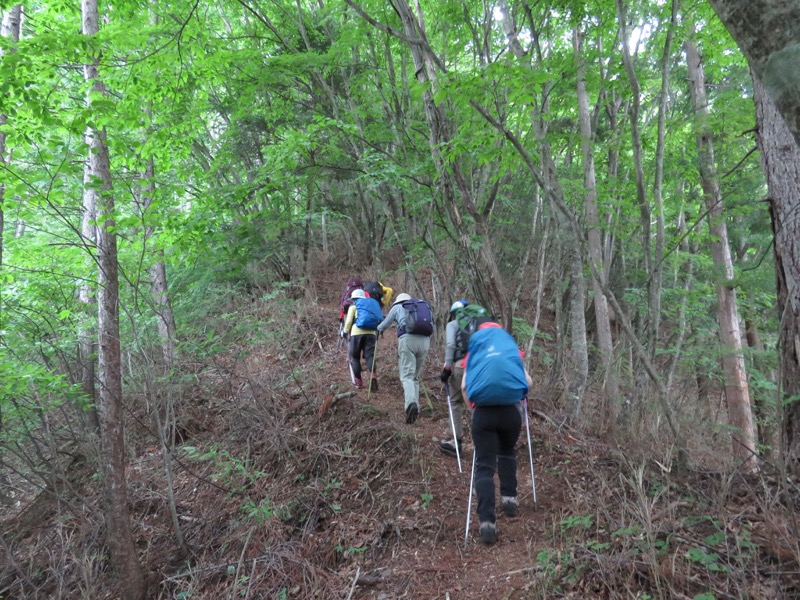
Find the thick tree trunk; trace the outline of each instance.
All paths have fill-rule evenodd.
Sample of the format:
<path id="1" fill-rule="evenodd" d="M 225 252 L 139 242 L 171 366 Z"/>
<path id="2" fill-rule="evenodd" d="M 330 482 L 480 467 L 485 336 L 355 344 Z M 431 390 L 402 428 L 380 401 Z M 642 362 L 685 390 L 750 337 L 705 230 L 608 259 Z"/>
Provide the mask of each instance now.
<path id="1" fill-rule="evenodd" d="M 125 473 L 125 451 L 120 340 L 119 333 L 119 288 L 116 235 L 114 231 L 114 199 L 112 194 L 111 171 L 105 132 L 90 127 L 85 134 L 89 150 L 87 188 L 96 199 L 98 211 L 97 245 L 98 279 L 98 371 L 100 410 L 101 454 L 100 458 L 104 489 L 104 515 L 111 560 L 119 578 L 119 594 L 126 600 L 144 600 L 147 591 L 145 579 L 131 530 Z M 100 30 L 97 0 L 82 0 L 83 35 L 94 36 Z M 96 63 L 84 64 L 84 75 L 87 82 L 91 83 L 92 93 L 105 94 L 105 89 L 99 77 Z M 91 111 L 91 95 L 86 102 Z"/>
<path id="2" fill-rule="evenodd" d="M 800 59 L 800 29 L 797 25 L 800 21 L 800 0 L 708 0 L 711 5 L 740 48 L 784 119 L 796 142 L 800 145 L 800 70 L 798 66 Z"/>
<path id="3" fill-rule="evenodd" d="M 761 156 L 761 162 L 767 181 L 773 230 L 775 238 L 774 249 L 776 264 L 778 307 L 780 322 L 778 343 L 781 393 L 778 398 L 779 404 L 783 409 L 784 452 L 792 469 L 800 473 L 800 217 L 800 150 L 785 122 L 781 117 L 774 102 L 767 95 L 758 77 L 754 75 L 754 82 L 757 128 L 757 141 Z"/>
<path id="4" fill-rule="evenodd" d="M 712 139 L 706 123 L 707 105 L 703 67 L 698 51 L 692 41 L 688 40 L 685 44 L 689 77 L 690 93 L 696 117 L 697 144 L 701 182 L 708 214 L 709 229 L 712 237 L 712 259 L 721 279 L 717 286 L 719 334 L 723 353 L 722 360 L 724 375 L 725 394 L 728 408 L 729 423 L 732 427 L 733 455 L 740 460 L 746 469 L 754 469 L 756 465 L 756 440 L 742 342 L 742 337 L 735 290 L 731 283 L 734 276 L 726 223 L 724 219 L 723 205 L 716 171 Z"/>

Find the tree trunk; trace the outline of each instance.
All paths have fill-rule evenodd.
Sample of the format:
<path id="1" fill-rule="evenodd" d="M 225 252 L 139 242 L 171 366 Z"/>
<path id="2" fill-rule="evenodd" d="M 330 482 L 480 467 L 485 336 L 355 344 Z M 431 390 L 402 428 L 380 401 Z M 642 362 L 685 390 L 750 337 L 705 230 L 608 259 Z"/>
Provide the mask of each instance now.
<path id="1" fill-rule="evenodd" d="M 800 0 L 708 0 L 744 54 L 769 96 L 784 119 L 796 142 L 800 145 L 800 71 L 797 66 L 800 59 L 800 30 L 797 26 L 800 21 Z"/>
<path id="2" fill-rule="evenodd" d="M 19 42 L 22 12 L 22 5 L 13 5 L 7 12 L 2 14 L 2 23 L 0 26 L 0 37 L 5 38 L 14 43 Z M 4 199 L 5 185 L 0 183 L 0 268 L 3 264 L 4 232 L 5 225 L 4 214 Z M 7 115 L 0 113 L 0 168 L 3 168 L 7 163 L 7 152 L 6 141 L 7 135 L 1 128 L 7 124 Z M 4 51 L 0 47 L 0 58 L 4 55 Z M 0 316 L 4 313 L 0 310 Z"/>
<path id="3" fill-rule="evenodd" d="M 703 66 L 698 52 L 691 39 L 685 42 L 691 98 L 696 117 L 697 145 L 701 183 L 708 214 L 709 229 L 712 237 L 712 259 L 721 279 L 717 286 L 718 305 L 717 310 L 724 376 L 725 393 L 728 409 L 729 422 L 732 428 L 733 456 L 742 462 L 744 468 L 751 470 L 756 468 L 756 441 L 742 342 L 735 289 L 731 282 L 734 276 L 726 223 L 724 219 L 723 206 L 715 164 L 712 136 L 706 124 L 707 104 Z"/>
<path id="4" fill-rule="evenodd" d="M 768 188 L 773 231 L 775 239 L 774 248 L 776 265 L 778 306 L 780 324 L 778 344 L 781 393 L 777 400 L 782 412 L 785 457 L 794 472 L 800 472 L 800 220 L 797 216 L 800 211 L 800 151 L 785 121 L 781 119 L 775 103 L 767 95 L 758 77 L 754 76 L 754 97 L 756 106 L 757 140 Z"/>
<path id="5" fill-rule="evenodd" d="M 167 371 L 172 367 L 176 359 L 177 330 L 168 290 L 168 285 L 163 250 L 159 249 L 155 251 L 155 259 L 150 267 L 151 291 L 157 317 L 157 323 L 164 362 Z M 146 222 L 146 213 L 152 203 L 155 192 L 155 175 L 154 160 L 150 158 L 145 169 L 144 177 L 146 182 L 141 207 L 142 217 Z M 153 234 L 154 229 L 146 225 L 144 234 L 146 242 Z"/>
<path id="6" fill-rule="evenodd" d="M 640 217 L 642 252 L 644 270 L 648 275 L 648 314 L 641 325 L 645 338 L 644 345 L 648 350 L 651 361 L 655 355 L 655 344 L 657 332 L 654 328 L 657 322 L 657 314 L 652 309 L 655 302 L 655 283 L 651 275 L 653 262 L 651 243 L 651 232 L 652 212 L 647 197 L 644 172 L 643 149 L 640 126 L 641 89 L 629 47 L 628 18 L 624 0 L 616 0 L 622 51 L 622 59 L 631 89 L 632 102 L 629 107 L 632 147 L 635 177 L 636 197 Z"/>
<path id="7" fill-rule="evenodd" d="M 5 38 L 14 43 L 19 41 L 22 11 L 22 5 L 15 5 L 2 15 L 2 23 L 0 27 L 0 37 Z M 3 262 L 4 236 L 5 223 L 4 214 L 4 198 L 5 186 L 0 183 L 0 270 L 2 270 Z M 0 169 L 4 169 L 7 162 L 6 134 L 1 129 L 7 122 L 7 116 L 0 113 Z M 11 496 L 6 496 L 5 487 L 9 483 L 5 472 L 0 472 L 0 503 L 6 503 L 11 502 Z M 3 320 L 5 313 L 2 298 L 2 288 L 0 288 L 0 330 L 6 329 Z M 3 431 L 3 417 L 2 408 L 0 404 L 0 435 Z M 0 448 L 0 463 L 3 456 L 3 450 Z M 2 48 L 0 48 L 0 59 L 4 54 Z"/>
<path id="8" fill-rule="evenodd" d="M 437 104 L 435 97 L 437 85 L 436 69 L 442 69 L 443 65 L 431 50 L 426 40 L 421 14 L 415 16 L 406 0 L 396 0 L 394 4 L 403 24 L 403 36 L 409 44 L 419 82 L 427 86 L 423 93 L 423 105 L 430 132 L 429 138 L 431 155 L 437 170 L 440 190 L 447 203 L 453 223 L 458 230 L 463 233 L 463 224 L 457 210 L 455 187 L 466 210 L 475 221 L 477 234 L 481 237 L 482 244 L 478 250 L 481 265 L 486 276 L 486 288 L 501 317 L 506 329 L 512 332 L 513 316 L 512 307 L 498 268 L 485 215 L 478 210 L 473 194 L 458 159 L 450 159 L 446 165 L 439 149 L 451 142 L 450 124 L 442 104 Z M 351 0 L 347 0 L 349 5 L 364 14 Z M 461 236 L 465 249 L 468 249 L 467 239 Z"/>
<path id="9" fill-rule="evenodd" d="M 89 151 L 86 188 L 97 202 L 99 226 L 97 230 L 98 292 L 98 377 L 100 392 L 101 469 L 104 487 L 104 515 L 111 560 L 119 579 L 120 596 L 126 600 L 144 600 L 147 590 L 144 574 L 139 561 L 130 521 L 125 473 L 125 450 L 122 393 L 121 355 L 119 331 L 119 288 L 116 235 L 114 231 L 114 201 L 112 190 L 110 163 L 105 131 L 89 127 L 85 135 Z M 100 30 L 97 0 L 82 0 L 83 35 L 94 36 Z M 91 93 L 105 94 L 104 86 L 99 78 L 97 62 L 84 64 L 84 77 L 92 86 L 86 102 L 91 112 Z"/>
<path id="10" fill-rule="evenodd" d="M 582 48 L 582 34 L 576 27 L 573 31 L 573 44 L 577 66 L 577 92 L 579 123 L 582 145 L 583 167 L 585 193 L 584 202 L 589 258 L 596 266 L 595 272 L 602 280 L 592 277 L 597 341 L 603 373 L 604 389 L 604 405 L 602 409 L 611 424 L 616 420 L 616 403 L 619 397 L 618 381 L 612 369 L 613 353 L 613 344 L 608 300 L 602 290 L 603 283 L 608 282 L 603 258 L 601 232 L 599 223 L 595 166 L 592 142 L 594 137 L 592 129 L 585 78 L 585 67 Z"/>

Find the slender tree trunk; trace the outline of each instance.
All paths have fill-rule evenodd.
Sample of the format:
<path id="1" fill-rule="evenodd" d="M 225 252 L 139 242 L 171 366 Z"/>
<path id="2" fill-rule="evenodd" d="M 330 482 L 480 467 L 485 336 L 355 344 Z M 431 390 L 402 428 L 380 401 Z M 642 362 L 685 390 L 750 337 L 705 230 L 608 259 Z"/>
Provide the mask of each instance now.
<path id="1" fill-rule="evenodd" d="M 776 399 L 779 410 L 782 409 L 783 448 L 787 462 L 794 472 L 800 472 L 800 217 L 800 150 L 784 120 L 780 116 L 774 101 L 767 95 L 758 77 L 754 76 L 757 129 L 757 141 L 768 188 L 773 231 L 775 239 L 774 247 L 780 324 L 778 344 L 780 393 Z"/>
<path id="2" fill-rule="evenodd" d="M 655 352 L 655 341 L 657 332 L 653 328 L 657 316 L 653 314 L 652 306 L 656 299 L 654 282 L 651 276 L 653 264 L 651 234 L 652 211 L 647 198 L 644 170 L 643 149 L 640 126 L 641 89 L 629 47 L 628 18 L 624 0 L 616 0 L 622 51 L 622 59 L 631 89 L 632 101 L 629 108 L 637 203 L 639 210 L 642 233 L 642 256 L 644 264 L 644 270 L 648 275 L 648 300 L 649 316 L 644 318 L 642 329 L 646 336 L 644 346 L 648 348 L 651 361 Z"/>
<path id="3" fill-rule="evenodd" d="M 513 313 L 497 264 L 485 215 L 478 211 L 473 194 L 458 159 L 450 160 L 446 165 L 439 149 L 451 141 L 451 128 L 443 104 L 436 102 L 435 97 L 437 86 L 436 70 L 444 68 L 441 62 L 432 52 L 426 38 L 422 14 L 415 15 L 406 0 L 394 0 L 393 4 L 403 22 L 403 36 L 409 44 L 419 83 L 428 85 L 423 92 L 423 105 L 429 128 L 430 151 L 439 176 L 439 186 L 448 206 L 454 224 L 460 232 L 463 228 L 463 222 L 457 212 L 456 189 L 463 204 L 476 223 L 476 231 L 483 241 L 477 253 L 487 278 L 486 288 L 499 312 L 506 329 L 512 331 Z M 363 14 L 351 0 L 347 0 L 348 4 Z"/>
<path id="4" fill-rule="evenodd" d="M 168 290 L 168 284 L 163 250 L 159 248 L 155 252 L 155 259 L 149 269 L 151 284 L 151 291 L 157 317 L 157 323 L 164 362 L 167 370 L 171 369 L 176 359 L 177 335 L 177 329 Z M 152 204 L 155 192 L 155 173 L 154 162 L 151 157 L 147 162 L 144 174 L 145 181 L 144 194 L 141 204 L 142 217 L 146 224 L 148 210 Z M 154 232 L 154 228 L 145 224 L 145 241 L 151 238 Z"/>
<path id="5" fill-rule="evenodd" d="M 96 198 L 99 225 L 97 231 L 98 291 L 98 377 L 100 392 L 101 467 L 105 494 L 104 516 L 111 561 L 119 578 L 119 591 L 124 600 L 144 600 L 147 592 L 145 577 L 140 563 L 131 529 L 125 472 L 125 451 L 120 340 L 119 333 L 119 288 L 116 235 L 114 231 L 114 216 L 115 210 L 109 157 L 105 131 L 90 127 L 85 134 L 89 149 L 87 187 Z M 83 35 L 94 36 L 99 30 L 99 14 L 96 0 L 82 0 Z M 84 64 L 84 77 L 91 86 L 91 93 L 105 94 L 104 86 L 99 78 L 97 62 Z M 91 111 L 91 94 L 86 100 Z"/>
<path id="6" fill-rule="evenodd" d="M 619 397 L 618 381 L 612 369 L 613 355 L 613 345 L 608 300 L 602 290 L 603 283 L 607 282 L 607 274 L 604 267 L 601 233 L 598 212 L 596 178 L 593 145 L 593 135 L 585 77 L 585 68 L 582 46 L 582 34 L 576 27 L 573 31 L 573 45 L 577 67 L 577 98 L 582 147 L 584 184 L 585 189 L 584 202 L 589 258 L 596 266 L 595 272 L 603 281 L 599 281 L 593 276 L 591 280 L 593 291 L 597 342 L 603 374 L 604 388 L 604 405 L 602 409 L 610 423 L 614 423 L 616 419 L 616 403 Z"/>
<path id="7" fill-rule="evenodd" d="M 548 110 L 548 95 L 546 91 L 542 96 L 540 108 L 533 111 L 531 116 L 540 148 L 541 164 L 541 173 L 534 173 L 540 187 L 546 192 L 548 198 L 556 209 L 558 218 L 570 240 L 567 255 L 569 262 L 570 281 L 568 306 L 571 357 L 568 379 L 565 392 L 566 407 L 571 419 L 576 422 L 581 416 L 583 400 L 588 379 L 588 345 L 586 329 L 585 312 L 586 282 L 583 274 L 584 260 L 592 260 L 589 256 L 583 257 L 581 243 L 577 238 L 580 234 L 572 222 L 572 215 L 563 209 L 563 192 L 560 185 L 550 146 L 546 139 L 547 123 L 545 116 Z M 508 46 L 519 62 L 524 64 L 526 54 L 520 43 L 517 33 L 517 28 L 510 14 L 507 2 L 501 1 L 499 6 L 501 22 Z M 491 121 L 484 109 L 479 109 L 486 119 Z M 541 55 L 541 50 L 537 48 L 537 60 Z"/>
<path id="8" fill-rule="evenodd" d="M 742 342 L 735 289 L 731 283 L 734 277 L 732 261 L 715 163 L 712 137 L 706 123 L 708 109 L 707 104 L 703 66 L 698 52 L 692 40 L 687 40 L 685 44 L 689 77 L 690 93 L 696 118 L 697 142 L 700 175 L 712 239 L 712 258 L 721 279 L 717 286 L 719 334 L 723 354 L 722 361 L 725 384 L 725 393 L 728 409 L 729 422 L 732 427 L 733 456 L 740 460 L 745 468 L 751 470 L 756 468 L 756 441 Z"/>
<path id="9" fill-rule="evenodd" d="M 0 36 L 16 44 L 19 40 L 22 14 L 22 5 L 14 5 L 5 13 L 0 14 L 2 21 L 0 28 Z M 0 169 L 4 169 L 8 162 L 8 149 L 6 143 L 7 136 L 2 129 L 7 123 L 7 118 L 6 114 L 0 114 Z M 4 203 L 5 186 L 0 183 L 0 271 L 2 271 L 3 265 L 4 235 L 5 226 Z M 5 472 L 0 472 L 0 503 L 6 503 L 11 501 L 11 496 L 7 496 L 4 488 L 9 483 Z M 3 302 L 3 290 L 0 286 L 0 330 L 5 329 L 4 317 L 5 313 Z M 2 408 L 0 404 L 0 434 L 4 429 Z M 4 56 L 4 51 L 0 47 L 0 58 Z M 3 456 L 3 451 L 0 447 L 0 461 Z"/>
<path id="10" fill-rule="evenodd" d="M 2 23 L 0 26 L 0 37 L 4 38 L 15 44 L 19 41 L 22 13 L 22 5 L 14 5 L 6 12 L 2 14 Z M 7 135 L 1 128 L 5 126 L 8 120 L 6 114 L 0 114 L 0 168 L 5 167 L 8 160 L 7 154 L 8 150 L 6 143 Z M 4 201 L 5 185 L 0 183 L 0 268 L 3 264 L 4 234 L 5 225 L 4 210 Z M 0 47 L 0 59 L 4 55 L 4 51 Z M 4 312 L 0 310 L 0 319 Z"/>

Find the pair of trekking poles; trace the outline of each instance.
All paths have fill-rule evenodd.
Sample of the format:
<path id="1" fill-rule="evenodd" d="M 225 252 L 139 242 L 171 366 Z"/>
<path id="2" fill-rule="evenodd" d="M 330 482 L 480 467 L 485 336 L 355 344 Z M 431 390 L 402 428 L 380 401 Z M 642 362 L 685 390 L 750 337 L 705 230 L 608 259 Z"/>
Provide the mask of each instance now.
<path id="1" fill-rule="evenodd" d="M 528 411 L 527 395 L 523 400 L 529 455 L 532 487 L 533 503 L 537 503 L 534 463 Z M 449 415 L 458 464 L 459 473 L 462 473 L 460 452 L 451 399 L 449 384 L 445 382 L 444 386 L 447 399 Z M 476 458 L 476 454 L 473 448 L 473 453 L 470 482 L 470 486 L 467 511 L 464 545 L 467 546 L 468 542 L 471 517 L 472 503 Z"/>

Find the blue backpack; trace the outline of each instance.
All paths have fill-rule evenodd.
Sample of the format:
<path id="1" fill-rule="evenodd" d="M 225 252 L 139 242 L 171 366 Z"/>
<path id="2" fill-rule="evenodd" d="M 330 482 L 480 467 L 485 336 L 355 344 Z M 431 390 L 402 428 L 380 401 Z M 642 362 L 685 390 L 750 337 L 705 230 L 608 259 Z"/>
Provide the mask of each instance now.
<path id="1" fill-rule="evenodd" d="M 518 404 L 527 394 L 529 389 L 521 356 L 514 338 L 502 328 L 493 327 L 478 330 L 470 336 L 466 361 L 466 392 L 472 406 L 493 406 Z"/>
<path id="2" fill-rule="evenodd" d="M 407 315 L 405 325 L 405 333 L 415 335 L 432 336 L 434 327 L 433 324 L 433 316 L 429 304 L 424 300 L 416 298 L 412 298 L 402 303 L 403 308 L 407 311 Z"/>
<path id="3" fill-rule="evenodd" d="M 379 324 L 384 320 L 378 300 L 371 298 L 356 298 L 354 301 L 356 309 L 355 325 L 360 328 L 370 330 L 375 330 Z"/>

